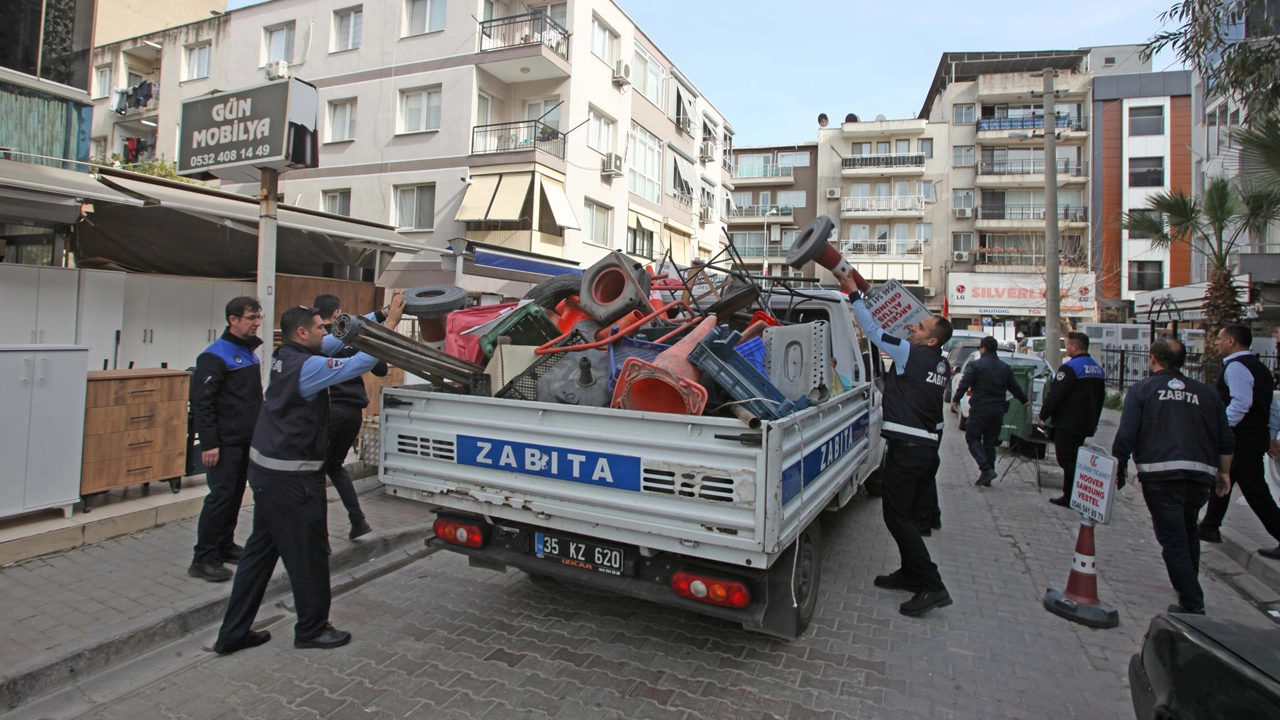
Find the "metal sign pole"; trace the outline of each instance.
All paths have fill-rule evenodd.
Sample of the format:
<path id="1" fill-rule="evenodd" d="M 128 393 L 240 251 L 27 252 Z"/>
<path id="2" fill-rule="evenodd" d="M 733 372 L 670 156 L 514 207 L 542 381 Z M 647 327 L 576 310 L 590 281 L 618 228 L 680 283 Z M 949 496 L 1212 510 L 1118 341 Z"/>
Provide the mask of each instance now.
<path id="1" fill-rule="evenodd" d="M 276 313 L 274 292 L 276 281 L 277 231 L 277 201 L 279 172 L 265 167 L 261 172 L 260 208 L 258 234 L 257 281 L 257 296 L 262 308 L 261 336 L 264 342 L 264 354 L 262 368 L 264 389 L 270 382 L 270 358 L 272 354 Z"/>

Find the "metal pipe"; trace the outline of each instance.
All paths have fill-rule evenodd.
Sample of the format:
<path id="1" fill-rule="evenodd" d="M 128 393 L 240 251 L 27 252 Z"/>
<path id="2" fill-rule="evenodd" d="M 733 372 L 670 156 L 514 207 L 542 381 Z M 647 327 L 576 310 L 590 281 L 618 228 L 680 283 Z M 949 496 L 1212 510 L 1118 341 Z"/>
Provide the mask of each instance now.
<path id="1" fill-rule="evenodd" d="M 741 405 L 735 403 L 730 405 L 730 409 L 736 417 L 747 425 L 751 430 L 759 429 L 762 425 L 760 418 L 756 416 L 746 409 Z"/>
<path id="2" fill-rule="evenodd" d="M 483 373 L 482 366 L 449 355 L 424 344 L 405 337 L 390 329 L 359 316 L 343 314 L 334 321 L 333 334 L 345 344 L 403 369 L 415 375 L 450 381 L 470 388 L 472 377 Z"/>

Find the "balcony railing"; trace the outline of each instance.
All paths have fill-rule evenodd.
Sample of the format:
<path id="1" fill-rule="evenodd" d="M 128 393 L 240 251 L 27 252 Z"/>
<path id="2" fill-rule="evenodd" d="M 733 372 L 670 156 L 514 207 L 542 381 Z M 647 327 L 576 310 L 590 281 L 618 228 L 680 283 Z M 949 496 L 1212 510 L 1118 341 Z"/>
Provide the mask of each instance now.
<path id="1" fill-rule="evenodd" d="M 863 169 L 923 167 L 925 159 L 924 153 L 905 153 L 901 154 L 879 154 L 847 156 L 842 158 L 842 170 Z"/>
<path id="2" fill-rule="evenodd" d="M 841 197 L 841 213 L 874 213 L 897 212 L 923 212 L 926 200 L 923 196 L 897 196 L 893 197 Z"/>
<path id="3" fill-rule="evenodd" d="M 901 256 L 923 255 L 927 246 L 927 241 L 916 239 L 882 239 L 878 240 L 840 240 L 838 250 L 844 255 Z"/>
<path id="4" fill-rule="evenodd" d="M 979 263 L 988 265 L 1011 266 L 1036 266 L 1043 267 L 1045 263 L 1045 241 L 1043 236 L 1027 237 L 983 236 L 977 252 Z M 1070 235 L 1061 237 L 1059 261 L 1063 267 L 1086 267 L 1088 263 L 1088 253 L 1081 236 Z"/>
<path id="5" fill-rule="evenodd" d="M 1033 117 L 999 118 L 986 118 L 978 120 L 977 127 L 978 131 L 1029 130 L 1043 129 L 1045 125 L 1043 116 L 1035 116 Z M 1088 117 L 1081 117 L 1058 115 L 1055 121 L 1055 127 L 1072 131 L 1084 131 L 1088 129 Z"/>
<path id="6" fill-rule="evenodd" d="M 1011 161 L 987 162 L 978 163 L 978 175 L 1021 175 L 1044 174 L 1046 170 L 1046 162 L 1042 160 L 1015 160 Z M 1055 164 L 1057 174 L 1065 174 L 1075 177 L 1082 177 L 1087 176 L 1088 163 L 1081 161 L 1058 160 Z"/>
<path id="7" fill-rule="evenodd" d="M 750 218 L 755 217 L 764 218 L 770 216 L 791 216 L 794 212 L 793 206 L 770 205 L 749 205 L 731 208 L 730 217 L 735 218 Z"/>
<path id="8" fill-rule="evenodd" d="M 568 31 L 550 18 L 547 12 L 539 10 L 528 13 L 489 20 L 480 22 L 482 41 L 481 47 L 483 51 L 497 50 L 540 43 L 564 59 L 568 60 Z"/>
<path id="9" fill-rule="evenodd" d="M 752 178 L 794 177 L 794 166 L 770 164 L 768 165 L 739 166 L 733 170 L 733 179 Z"/>
<path id="10" fill-rule="evenodd" d="M 538 149 L 563 159 L 565 147 L 565 136 L 557 130 L 537 121 L 522 121 L 478 126 L 473 129 L 472 154 L 482 154 L 524 151 Z"/>
<path id="11" fill-rule="evenodd" d="M 1046 219 L 1045 205 L 1041 204 L 1031 205 L 980 205 L 977 209 L 977 218 L 983 220 L 1017 220 L 1042 221 Z M 1068 206 L 1060 206 L 1058 216 L 1060 220 L 1068 222 L 1088 222 L 1088 207 Z"/>
<path id="12" fill-rule="evenodd" d="M 684 193 L 676 191 L 678 192 L 672 192 L 671 195 L 675 202 L 682 207 L 691 208 L 693 203 L 693 195 L 689 193 Z"/>

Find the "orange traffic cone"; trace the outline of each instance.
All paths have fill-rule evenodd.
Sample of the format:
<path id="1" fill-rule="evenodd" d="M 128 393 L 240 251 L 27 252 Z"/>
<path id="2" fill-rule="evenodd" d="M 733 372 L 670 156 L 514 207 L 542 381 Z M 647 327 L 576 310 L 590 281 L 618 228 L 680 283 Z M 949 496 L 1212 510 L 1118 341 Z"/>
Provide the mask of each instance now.
<path id="1" fill-rule="evenodd" d="M 1096 628 L 1113 628 L 1119 624 L 1118 612 L 1098 599 L 1097 588 L 1094 531 L 1094 521 L 1086 516 L 1082 520 L 1071 570 L 1065 591 L 1060 588 L 1049 587 L 1043 602 L 1045 608 L 1051 613 L 1086 626 Z"/>
<path id="2" fill-rule="evenodd" d="M 651 363 L 637 358 L 627 358 L 623 363 L 611 402 L 613 408 L 653 412 L 699 415 L 704 410 L 707 400 L 707 390 L 699 383 L 702 371 L 687 358 L 692 349 L 718 327 L 715 316 L 705 319 L 676 344 L 664 351 Z"/>

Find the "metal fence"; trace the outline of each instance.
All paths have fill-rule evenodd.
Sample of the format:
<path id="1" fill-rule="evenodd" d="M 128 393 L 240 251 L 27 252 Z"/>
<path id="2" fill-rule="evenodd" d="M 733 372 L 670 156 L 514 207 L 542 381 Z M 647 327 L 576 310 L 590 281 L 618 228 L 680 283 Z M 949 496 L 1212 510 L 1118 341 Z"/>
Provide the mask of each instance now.
<path id="1" fill-rule="evenodd" d="M 1098 349 L 1090 353 L 1103 367 L 1106 373 L 1106 383 L 1108 387 L 1123 392 L 1129 387 L 1149 376 L 1149 352 L 1145 349 L 1122 349 Z M 1182 371 L 1186 376 L 1203 382 L 1215 382 L 1221 368 L 1221 360 L 1216 360 L 1210 365 L 1205 364 L 1202 353 L 1189 353 Z M 1270 369 L 1274 377 L 1280 376 L 1280 357 L 1274 354 L 1259 354 L 1258 356 L 1264 365 Z"/>

